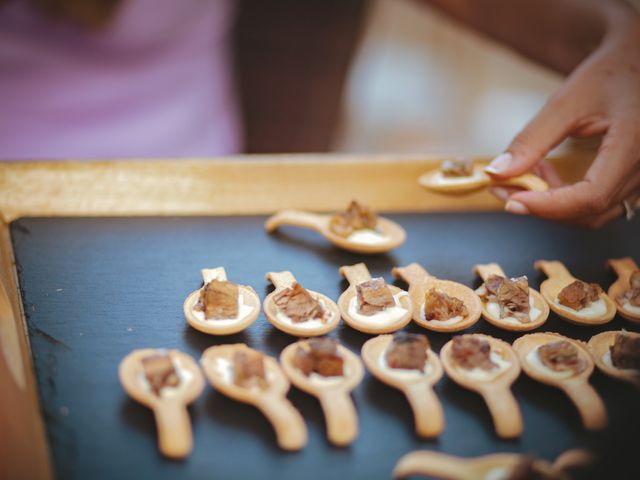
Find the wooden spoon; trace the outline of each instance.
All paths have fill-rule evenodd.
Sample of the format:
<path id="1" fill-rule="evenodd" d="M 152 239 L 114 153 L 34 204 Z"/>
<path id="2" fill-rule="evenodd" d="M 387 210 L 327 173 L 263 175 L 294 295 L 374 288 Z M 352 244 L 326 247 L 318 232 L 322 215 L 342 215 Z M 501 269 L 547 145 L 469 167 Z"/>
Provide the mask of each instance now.
<path id="1" fill-rule="evenodd" d="M 579 311 L 571 309 L 559 304 L 557 300 L 559 294 L 562 289 L 576 280 L 562 263 L 558 261 L 547 261 L 541 260 L 535 262 L 534 266 L 539 271 L 543 272 L 548 278 L 540 286 L 540 291 L 542 295 L 547 302 L 551 310 L 561 317 L 572 323 L 579 325 L 601 325 L 609 322 L 614 318 L 616 311 L 616 306 L 609 296 L 604 293 L 600 294 L 600 300 L 602 300 L 606 308 L 602 313 L 587 316 Z"/>
<path id="2" fill-rule="evenodd" d="M 403 244 L 406 238 L 406 232 L 401 226 L 389 219 L 379 216 L 377 223 L 376 230 L 379 234 L 373 242 L 358 241 L 357 237 L 353 239 L 343 237 L 336 234 L 329 228 L 330 220 L 333 215 L 325 214 L 319 214 L 295 210 L 283 210 L 268 218 L 265 223 L 265 230 L 270 234 L 282 225 L 290 225 L 313 230 L 319 233 L 336 246 L 347 251 L 364 254 L 374 254 L 387 252 Z"/>
<path id="3" fill-rule="evenodd" d="M 608 331 L 592 336 L 588 343 L 588 346 L 596 365 L 604 374 L 620 380 L 628 382 L 639 388 L 640 388 L 640 371 L 633 369 L 623 369 L 615 367 L 611 362 L 610 348 L 615 342 L 617 334 L 624 334 L 636 337 L 640 337 L 638 333 L 621 330 L 622 331 Z"/>
<path id="4" fill-rule="evenodd" d="M 420 176 L 418 181 L 421 186 L 428 190 L 443 194 L 459 195 L 473 192 L 491 186 L 500 186 L 513 187 L 536 192 L 549 190 L 547 182 L 535 175 L 528 173 L 507 179 L 494 179 L 484 171 L 486 165 L 482 164 L 478 164 L 474 166 L 473 175 L 462 177 L 447 177 L 443 176 L 439 168 L 427 172 Z"/>
<path id="5" fill-rule="evenodd" d="M 482 315 L 486 321 L 502 329 L 513 331 L 528 331 L 539 327 L 545 323 L 549 315 L 549 306 L 540 293 L 529 287 L 530 305 L 530 315 L 537 310 L 537 314 L 529 323 L 524 323 L 513 317 L 501 318 L 490 311 L 489 302 L 482 302 Z M 473 267 L 473 272 L 479 275 L 485 283 L 491 275 L 497 275 L 508 278 L 502 268 L 496 263 L 490 263 L 488 264 L 478 264 Z"/>
<path id="6" fill-rule="evenodd" d="M 345 446 L 351 444 L 358 435 L 358 420 L 357 413 L 350 394 L 362 380 L 364 373 L 364 369 L 359 357 L 341 345 L 338 345 L 338 351 L 343 359 L 343 377 L 335 377 L 317 378 L 314 373 L 309 377 L 305 376 L 293 363 L 295 353 L 299 345 L 306 349 L 307 345 L 306 340 L 301 340 L 288 346 L 281 352 L 280 361 L 283 369 L 290 381 L 299 389 L 318 398 L 325 416 L 327 428 L 327 436 L 330 442 L 337 446 Z"/>
<path id="7" fill-rule="evenodd" d="M 263 307 L 266 317 L 273 326 L 286 333 L 294 336 L 305 337 L 324 335 L 336 328 L 340 320 L 340 312 L 335 302 L 328 297 L 320 293 L 309 290 L 308 291 L 312 297 L 319 301 L 325 310 L 325 314 L 323 319 L 314 319 L 296 323 L 288 319 L 275 304 L 274 297 L 282 291 L 296 283 L 296 279 L 290 271 L 283 271 L 281 272 L 271 272 L 267 273 L 266 278 L 275 286 L 275 290 L 266 297 L 263 303 Z"/>
<path id="8" fill-rule="evenodd" d="M 195 310 L 195 306 L 199 299 L 200 294 L 200 290 L 197 290 L 188 295 L 183 304 L 183 310 L 185 318 L 192 327 L 204 333 L 215 335 L 228 335 L 237 333 L 249 327 L 258 318 L 260 311 L 260 300 L 254 289 L 248 286 L 238 285 L 240 303 L 239 310 L 239 316 L 235 319 L 215 319 L 207 320 L 202 312 Z M 202 269 L 201 272 L 203 279 L 205 285 L 213 280 L 226 281 L 227 277 L 224 267 L 218 267 L 213 269 Z"/>
<path id="9" fill-rule="evenodd" d="M 372 279 L 371 275 L 364 263 L 359 263 L 354 265 L 340 267 L 339 272 L 348 281 L 350 285 L 339 298 L 338 303 L 342 317 L 348 325 L 359 331 L 372 334 L 390 333 L 402 328 L 410 322 L 413 309 L 409 295 L 398 287 L 392 285 L 388 286 L 396 302 L 396 306 L 371 315 L 364 315 L 357 312 L 357 285 Z"/>
<path id="10" fill-rule="evenodd" d="M 234 354 L 239 351 L 252 351 L 246 344 L 229 344 L 210 347 L 204 351 L 200 362 L 206 376 L 213 387 L 225 395 L 235 400 L 252 405 L 259 409 L 271 423 L 275 431 L 279 447 L 285 450 L 295 451 L 304 448 L 307 442 L 307 430 L 302 416 L 286 397 L 290 384 L 275 358 L 264 356 L 264 364 L 266 377 L 268 384 L 266 388 L 262 389 L 258 387 L 248 388 L 234 384 L 232 369 Z"/>
<path id="11" fill-rule="evenodd" d="M 492 478 L 506 478 L 513 470 L 527 456 L 516 453 L 498 453 L 472 458 L 465 458 L 446 454 L 434 451 L 421 450 L 408 453 L 399 459 L 393 471 L 393 478 L 403 478 L 413 476 L 427 476 L 450 480 L 484 480 Z M 553 464 L 541 459 L 535 459 L 536 469 L 557 480 L 569 480 L 564 470 L 578 466 L 588 465 L 592 459 L 591 455 L 588 451 L 581 449 L 571 449 L 559 455 Z"/>
<path id="12" fill-rule="evenodd" d="M 618 280 L 609 287 L 608 294 L 611 299 L 615 302 L 618 313 L 625 318 L 635 323 L 640 323 L 640 307 L 630 307 L 638 310 L 632 312 L 629 306 L 625 307 L 616 300 L 630 289 L 630 277 L 633 272 L 640 269 L 631 257 L 626 257 L 619 259 L 611 259 L 606 263 L 615 271 L 618 276 Z"/>
<path id="13" fill-rule="evenodd" d="M 593 387 L 589 384 L 588 379 L 594 369 L 594 362 L 586 347 L 582 342 L 554 333 L 545 332 L 529 334 L 519 338 L 512 344 L 520 359 L 522 367 L 527 375 L 537 381 L 563 390 L 568 397 L 576 406 L 580 414 L 584 427 L 588 430 L 598 430 L 604 428 L 607 424 L 607 414 L 603 401 Z M 578 348 L 580 357 L 587 363 L 584 370 L 578 373 L 566 372 L 556 372 L 542 365 L 536 352 L 540 346 L 560 340 L 568 341 Z"/>
<path id="14" fill-rule="evenodd" d="M 370 339 L 364 343 L 361 353 L 363 361 L 370 373 L 382 382 L 403 392 L 410 404 L 414 414 L 416 434 L 428 438 L 437 436 L 443 431 L 445 424 L 443 409 L 433 389 L 433 385 L 439 381 L 443 374 L 443 370 L 438 355 L 429 349 L 427 353 L 427 360 L 424 373 L 418 370 L 398 369 L 393 369 L 387 366 L 385 358 L 386 351 L 393 339 L 393 335 L 381 335 Z"/>
<path id="15" fill-rule="evenodd" d="M 157 427 L 159 450 L 164 456 L 175 459 L 180 459 L 189 455 L 193 447 L 193 440 L 190 417 L 186 407 L 201 394 L 204 387 L 204 378 L 195 361 L 188 355 L 177 350 L 147 349 L 141 349 L 133 351 L 122 360 L 119 366 L 119 378 L 124 389 L 133 399 L 153 410 Z M 159 396 L 154 394 L 146 381 L 142 360 L 146 357 L 158 354 L 168 354 L 181 380 L 180 386 L 162 389 Z"/>
<path id="16" fill-rule="evenodd" d="M 408 291 L 413 305 L 413 320 L 418 324 L 426 329 L 441 332 L 454 332 L 461 331 L 475 324 L 481 316 L 482 306 L 480 299 L 471 288 L 459 283 L 447 280 L 441 280 L 431 275 L 420 265 L 415 262 L 405 267 L 396 267 L 391 270 L 394 278 L 403 280 L 410 286 Z M 425 293 L 434 288 L 463 301 L 468 311 L 467 316 L 456 322 L 433 320 L 426 320 L 424 311 Z"/>
<path id="17" fill-rule="evenodd" d="M 510 389 L 511 384 L 516 380 L 520 373 L 520 365 L 517 356 L 509 344 L 501 340 L 482 334 L 471 334 L 474 336 L 488 341 L 491 346 L 491 351 L 495 353 L 508 363 L 503 370 L 498 372 L 495 377 L 488 379 L 479 379 L 472 376 L 469 370 L 459 367 L 454 361 L 452 355 L 453 339 L 446 343 L 442 348 L 440 353 L 441 361 L 448 376 L 459 385 L 480 394 L 484 399 L 491 413 L 497 435 L 502 438 L 515 438 L 521 436 L 523 429 L 523 422 L 519 406 Z"/>

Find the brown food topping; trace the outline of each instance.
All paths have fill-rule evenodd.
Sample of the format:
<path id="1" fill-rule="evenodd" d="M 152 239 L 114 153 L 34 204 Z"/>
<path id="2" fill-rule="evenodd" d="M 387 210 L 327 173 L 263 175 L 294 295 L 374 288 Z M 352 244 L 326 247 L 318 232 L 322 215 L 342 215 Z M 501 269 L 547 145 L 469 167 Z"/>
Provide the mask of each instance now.
<path id="1" fill-rule="evenodd" d="M 430 347 L 427 337 L 421 334 L 412 334 L 403 332 L 399 332 L 394 335 L 393 340 L 387 350 L 385 356 L 387 364 L 390 368 L 407 369 L 416 369 L 424 373 L 425 364 L 427 359 L 427 351 Z"/>
<path id="2" fill-rule="evenodd" d="M 316 319 L 324 320 L 325 311 L 319 301 L 314 298 L 307 290 L 302 287 L 299 283 L 295 282 L 292 286 L 281 291 L 273 297 L 275 305 L 288 317 L 295 323 L 298 323 Z"/>
<path id="3" fill-rule="evenodd" d="M 199 301 L 196 305 L 196 309 L 203 311 L 206 319 L 230 319 L 238 317 L 238 302 L 239 290 L 238 285 L 227 281 L 212 280 L 203 287 L 200 291 Z"/>
<path id="4" fill-rule="evenodd" d="M 539 347 L 538 354 L 541 361 L 546 367 L 558 372 L 571 371 L 578 374 L 586 368 L 586 361 L 580 355 L 578 348 L 570 342 L 565 340 L 557 340 L 559 341 L 550 342 Z"/>
<path id="5" fill-rule="evenodd" d="M 462 158 L 455 158 L 453 159 L 448 159 L 443 161 L 440 168 L 441 173 L 445 177 L 465 177 L 473 175 L 473 164 L 470 159 Z"/>
<path id="6" fill-rule="evenodd" d="M 558 303 L 575 310 L 579 310 L 589 306 L 593 302 L 598 300 L 602 290 L 598 284 L 593 283 L 589 284 L 579 280 L 578 279 L 561 290 L 558 296 Z"/>
<path id="7" fill-rule="evenodd" d="M 293 359 L 293 364 L 297 368 L 307 377 L 313 372 L 326 377 L 343 375 L 343 359 L 337 348 L 339 343 L 335 339 L 328 337 L 314 337 L 307 341 L 308 348 L 299 345 L 296 350 Z"/>
<path id="8" fill-rule="evenodd" d="M 358 308 L 359 313 L 366 315 L 372 315 L 387 308 L 395 306 L 395 301 L 392 292 L 386 284 L 383 278 L 379 277 L 356 285 Z"/>
<path id="9" fill-rule="evenodd" d="M 251 350 L 243 350 L 234 352 L 233 361 L 234 383 L 239 386 L 247 388 L 254 387 L 265 388 L 267 384 L 264 363 L 264 357 L 262 353 Z"/>
<path id="10" fill-rule="evenodd" d="M 180 383 L 180 379 L 176 371 L 172 361 L 168 354 L 153 354 L 145 357 L 141 360 L 145 376 L 149 384 L 152 391 L 155 395 L 159 395 L 161 390 L 166 387 L 177 387 Z"/>
<path id="11" fill-rule="evenodd" d="M 635 270 L 631 275 L 629 280 L 630 288 L 622 295 L 617 298 L 618 302 L 622 305 L 628 302 L 632 306 L 640 307 L 640 270 Z"/>
<path id="12" fill-rule="evenodd" d="M 476 292 L 485 302 L 494 302 L 498 304 L 500 308 L 500 318 L 514 317 L 523 323 L 530 322 L 529 314 L 530 310 L 529 291 L 528 280 L 526 276 L 510 279 L 497 275 L 490 275 L 487 280 Z"/>
<path id="13" fill-rule="evenodd" d="M 377 215 L 367 207 L 360 204 L 354 200 L 349 205 L 345 211 L 336 213 L 330 220 L 329 227 L 332 232 L 342 237 L 347 237 L 356 230 L 363 229 L 370 229 L 375 230 L 377 223 Z"/>
<path id="14" fill-rule="evenodd" d="M 459 366 L 466 369 L 471 369 L 478 368 L 489 371 L 498 366 L 490 359 L 491 345 L 487 340 L 470 335 L 459 335 L 453 337 L 453 342 L 451 351 L 454 362 Z"/>
<path id="15" fill-rule="evenodd" d="M 624 369 L 633 369 L 640 370 L 640 337 L 624 334 L 617 334 L 614 344 L 610 348 L 612 364 L 617 368 Z"/>
<path id="16" fill-rule="evenodd" d="M 425 318 L 428 320 L 439 320 L 441 321 L 448 320 L 457 316 L 465 317 L 468 315 L 468 311 L 463 301 L 455 297 L 452 297 L 441 291 L 434 289 L 426 291 L 425 298 L 425 303 L 424 307 L 425 313 Z"/>

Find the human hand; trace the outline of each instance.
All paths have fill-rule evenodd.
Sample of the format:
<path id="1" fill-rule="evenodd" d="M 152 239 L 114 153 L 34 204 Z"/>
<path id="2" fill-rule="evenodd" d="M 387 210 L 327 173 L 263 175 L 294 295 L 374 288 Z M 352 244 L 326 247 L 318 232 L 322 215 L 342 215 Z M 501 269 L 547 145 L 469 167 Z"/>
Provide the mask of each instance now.
<path id="1" fill-rule="evenodd" d="M 530 214 L 546 218 L 560 220 L 597 229 L 625 212 L 624 201 L 633 207 L 640 196 L 640 22 L 635 18 L 625 26 L 606 37 L 599 48 L 577 67 L 558 92 L 554 94 L 531 122 L 518 134 L 504 154 L 497 157 L 486 170 L 491 175 L 500 179 L 519 175 L 532 169 L 548 181 L 552 189 L 545 192 L 513 192 L 497 188 L 495 194 L 507 201 L 505 209 L 513 214 Z M 604 134 L 598 153 L 583 180 L 571 185 L 565 185 L 549 163 L 543 161 L 548 152 L 569 136 L 585 137 Z"/>

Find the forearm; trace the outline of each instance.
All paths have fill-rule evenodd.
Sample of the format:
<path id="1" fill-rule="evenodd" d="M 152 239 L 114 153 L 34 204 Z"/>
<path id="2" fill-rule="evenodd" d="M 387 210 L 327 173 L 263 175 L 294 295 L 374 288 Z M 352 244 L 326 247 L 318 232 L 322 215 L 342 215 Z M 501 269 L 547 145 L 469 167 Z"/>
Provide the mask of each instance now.
<path id="1" fill-rule="evenodd" d="M 533 60 L 565 74 L 570 72 L 608 37 L 617 35 L 632 23 L 638 22 L 637 13 L 627 4 L 620 0 L 418 0 L 424 3 L 429 3 L 474 29 L 508 45 L 518 52 Z"/>

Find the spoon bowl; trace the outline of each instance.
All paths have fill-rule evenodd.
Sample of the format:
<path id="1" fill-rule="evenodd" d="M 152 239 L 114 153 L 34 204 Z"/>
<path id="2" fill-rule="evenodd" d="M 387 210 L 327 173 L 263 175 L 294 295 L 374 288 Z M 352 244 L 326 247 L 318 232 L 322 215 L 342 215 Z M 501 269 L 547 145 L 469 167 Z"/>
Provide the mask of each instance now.
<path id="1" fill-rule="evenodd" d="M 300 450 L 307 444 L 307 431 L 303 418 L 286 397 L 291 385 L 286 376 L 281 370 L 277 361 L 273 357 L 264 356 L 265 375 L 267 383 L 266 388 L 254 387 L 245 387 L 234 384 L 233 375 L 233 360 L 236 352 L 254 352 L 246 344 L 228 344 L 210 347 L 204 351 L 200 362 L 207 378 L 214 388 L 234 400 L 252 405 L 259 409 L 273 425 L 280 448 L 287 450 Z"/>
<path id="2" fill-rule="evenodd" d="M 351 444 L 358 435 L 358 420 L 357 413 L 350 394 L 362 381 L 364 374 L 364 369 L 359 357 L 341 345 L 337 345 L 338 351 L 343 360 L 343 377 L 328 377 L 320 379 L 306 376 L 295 366 L 294 361 L 296 351 L 299 347 L 308 348 L 307 340 L 301 340 L 284 348 L 280 356 L 280 362 L 286 375 L 293 384 L 299 389 L 310 395 L 317 397 L 324 413 L 327 426 L 327 435 L 330 442 L 337 446 L 345 446 Z"/>
<path id="3" fill-rule="evenodd" d="M 391 270 L 394 278 L 404 280 L 409 286 L 408 292 L 413 305 L 412 318 L 419 325 L 429 330 L 440 332 L 456 332 L 464 330 L 475 324 L 480 318 L 482 310 L 481 301 L 472 289 L 462 284 L 447 280 L 441 280 L 431 275 L 420 265 L 415 262 L 405 267 L 396 267 Z M 455 297 L 463 301 L 468 312 L 466 316 L 455 322 L 434 320 L 427 320 L 424 313 L 425 293 L 432 289 L 440 290 L 450 296 Z"/>
<path id="4" fill-rule="evenodd" d="M 562 289 L 577 280 L 560 261 L 550 261 L 540 260 L 535 262 L 534 266 L 537 270 L 542 272 L 549 278 L 540 284 L 540 292 L 553 312 L 571 323 L 585 326 L 606 324 L 614 318 L 616 313 L 616 306 L 609 296 L 603 292 L 600 295 L 600 299 L 604 302 L 605 308 L 602 313 L 590 315 L 581 314 L 580 311 L 574 310 L 561 305 L 557 301 L 558 296 Z"/>
<path id="5" fill-rule="evenodd" d="M 407 397 L 414 414 L 416 432 L 419 436 L 427 438 L 436 437 L 443 431 L 445 424 L 442 407 L 433 389 L 433 385 L 441 379 L 443 371 L 438 355 L 429 349 L 427 353 L 427 360 L 424 373 L 417 370 L 398 369 L 399 373 L 387 366 L 385 358 L 386 352 L 393 340 L 393 335 L 380 335 L 365 342 L 361 351 L 363 361 L 370 373 L 380 381 L 399 390 Z"/>
<path id="6" fill-rule="evenodd" d="M 595 389 L 589 384 L 588 380 L 594 369 L 594 361 L 586 347 L 582 342 L 554 333 L 543 332 L 524 335 L 514 342 L 513 347 L 517 353 L 523 369 L 528 376 L 537 381 L 563 390 L 570 399 L 576 406 L 581 416 L 584 427 L 589 430 L 598 430 L 604 428 L 607 423 L 607 416 L 604 404 Z M 568 341 L 578 349 L 578 354 L 584 362 L 584 369 L 578 373 L 568 372 L 556 372 L 546 367 L 540 362 L 537 350 L 543 345 L 561 340 Z"/>
<path id="7" fill-rule="evenodd" d="M 361 332 L 372 334 L 379 334 L 395 332 L 408 324 L 411 320 L 413 307 L 409 295 L 404 291 L 393 285 L 387 285 L 396 302 L 396 306 L 392 308 L 403 310 L 394 310 L 394 316 L 381 319 L 378 315 L 383 315 L 384 311 L 368 316 L 361 314 L 353 314 L 352 309 L 357 307 L 357 285 L 372 279 L 371 275 L 364 263 L 359 263 L 354 265 L 340 267 L 339 272 L 351 284 L 339 297 L 338 304 L 342 317 L 349 326 Z"/>
<path id="8" fill-rule="evenodd" d="M 204 378 L 195 361 L 188 355 L 177 350 L 147 349 L 140 349 L 133 351 L 122 360 L 119 366 L 119 378 L 122 385 L 127 394 L 139 403 L 148 407 L 154 412 L 158 434 L 158 444 L 160 452 L 167 457 L 177 459 L 183 458 L 189 455 L 193 448 L 193 439 L 190 418 L 186 407 L 201 394 L 204 387 Z M 144 381 L 145 375 L 142 362 L 144 358 L 154 355 L 166 353 L 170 357 L 178 374 L 181 378 L 181 384 L 173 390 L 171 395 L 163 395 L 162 390 L 160 395 L 155 395 Z"/>
<path id="9" fill-rule="evenodd" d="M 445 371 L 450 378 L 459 385 L 481 395 L 484 399 L 491 413 L 497 435 L 502 438 L 515 438 L 521 436 L 523 429 L 522 416 L 518 405 L 510 389 L 512 384 L 520 374 L 520 363 L 517 356 L 509 344 L 501 340 L 482 334 L 471 334 L 472 336 L 488 341 L 491 347 L 491 352 L 496 354 L 504 361 L 508 362 L 505 369 L 488 379 L 482 379 L 474 378 L 469 371 L 456 365 L 452 353 L 453 339 L 446 343 L 440 351 L 441 360 Z"/>
<path id="10" fill-rule="evenodd" d="M 529 331 L 537 328 L 544 324 L 549 316 L 550 310 L 549 306 L 540 293 L 533 288 L 529 287 L 530 306 L 539 312 L 536 317 L 529 322 L 523 323 L 514 318 L 502 318 L 493 314 L 488 307 L 489 303 L 481 300 L 482 306 L 482 316 L 486 321 L 499 328 L 512 331 Z M 472 270 L 486 282 L 491 275 L 497 275 L 508 278 L 502 268 L 496 263 L 480 264 L 474 266 Z"/>
<path id="11" fill-rule="evenodd" d="M 640 337 L 640 333 L 622 331 L 609 331 L 600 333 L 591 337 L 588 343 L 588 347 L 595 363 L 599 370 L 610 377 L 630 383 L 640 389 L 640 371 L 633 369 L 623 369 L 615 367 L 611 362 L 610 347 L 614 344 L 617 334 L 624 334 L 636 337 Z"/>
<path id="12" fill-rule="evenodd" d="M 207 320 L 202 312 L 197 311 L 195 307 L 199 299 L 201 290 L 197 290 L 188 295 L 184 302 L 183 307 L 184 316 L 190 326 L 204 333 L 212 335 L 229 335 L 237 333 L 249 327 L 258 318 L 260 311 L 260 300 L 254 289 L 248 286 L 238 285 L 240 303 L 239 314 L 238 318 L 232 319 L 217 319 Z M 213 280 L 226 281 L 227 277 L 225 269 L 222 267 L 211 269 L 205 269 L 201 270 L 202 275 L 205 285 Z"/>
<path id="13" fill-rule="evenodd" d="M 283 210 L 268 218 L 265 223 L 265 230 L 270 234 L 283 225 L 287 225 L 310 229 L 319 233 L 337 247 L 347 251 L 363 254 L 377 254 L 387 252 L 403 244 L 406 238 L 406 232 L 400 225 L 389 219 L 379 216 L 376 227 L 381 237 L 373 243 L 351 240 L 336 234 L 329 227 L 332 215 L 307 212 L 296 210 Z"/>
<path id="14" fill-rule="evenodd" d="M 621 305 L 618 299 L 628 291 L 630 287 L 630 280 L 631 274 L 639 269 L 634 260 L 630 257 L 618 259 L 611 259 L 606 263 L 618 274 L 618 279 L 609 287 L 608 296 L 614 301 L 619 314 L 626 319 L 635 323 L 640 323 L 640 307 L 635 307 L 637 311 Z"/>

